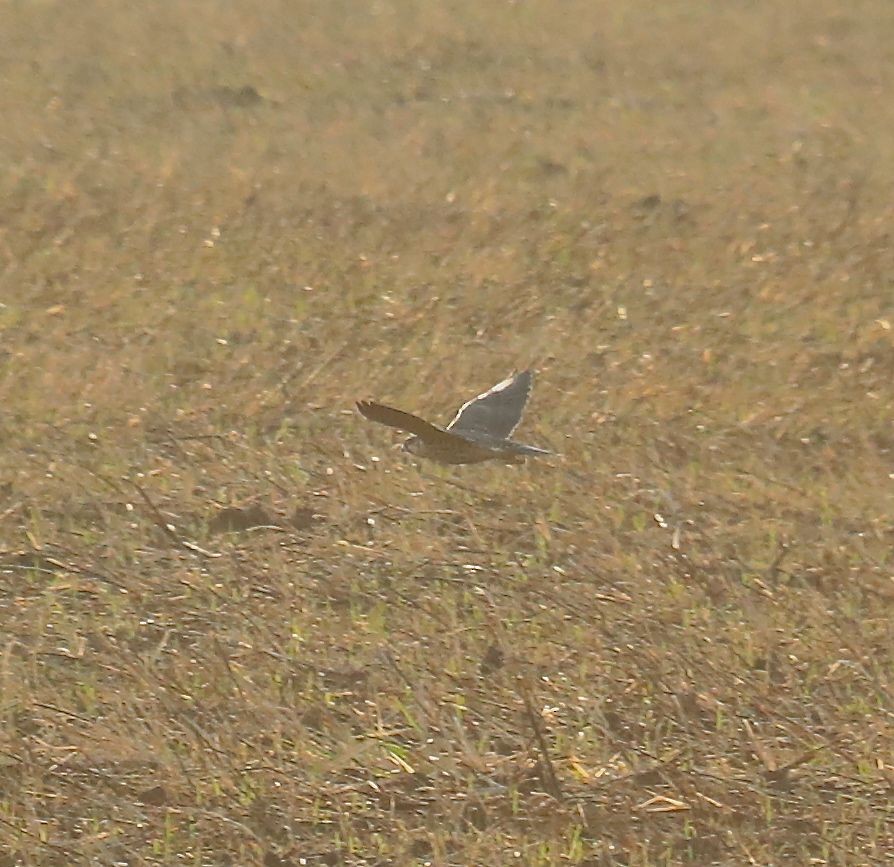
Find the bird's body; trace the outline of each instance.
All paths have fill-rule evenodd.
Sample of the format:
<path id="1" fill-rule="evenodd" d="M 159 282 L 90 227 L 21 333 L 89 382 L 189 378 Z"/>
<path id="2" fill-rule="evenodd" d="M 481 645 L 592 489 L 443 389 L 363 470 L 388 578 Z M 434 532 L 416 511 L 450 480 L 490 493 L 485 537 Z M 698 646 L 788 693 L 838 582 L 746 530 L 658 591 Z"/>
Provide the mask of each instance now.
<path id="1" fill-rule="evenodd" d="M 519 443 L 509 439 L 501 440 L 482 433 L 469 432 L 455 436 L 450 443 L 431 442 L 415 435 L 403 443 L 403 448 L 413 454 L 446 464 L 463 464 L 478 463 L 490 460 L 503 460 L 510 463 L 523 463 L 524 455 L 550 455 L 550 451 Z"/>
<path id="2" fill-rule="evenodd" d="M 409 413 L 370 401 L 359 401 L 357 406 L 362 415 L 371 420 L 408 432 L 413 435 L 403 443 L 404 451 L 448 465 L 470 464 L 493 460 L 523 464 L 525 456 L 550 455 L 549 451 L 514 441 L 510 436 L 519 423 L 533 383 L 533 371 L 527 370 L 502 381 L 486 392 L 466 402 L 446 428 L 439 427 Z"/>

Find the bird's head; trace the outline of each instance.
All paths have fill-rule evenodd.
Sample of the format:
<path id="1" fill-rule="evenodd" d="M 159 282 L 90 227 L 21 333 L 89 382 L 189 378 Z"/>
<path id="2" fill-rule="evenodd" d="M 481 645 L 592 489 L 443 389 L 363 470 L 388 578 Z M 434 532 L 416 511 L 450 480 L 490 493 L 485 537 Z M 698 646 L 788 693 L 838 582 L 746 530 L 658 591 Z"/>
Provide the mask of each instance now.
<path id="1" fill-rule="evenodd" d="M 412 436 L 402 442 L 399 447 L 402 451 L 417 455 L 421 454 L 424 449 L 423 441 L 417 436 Z"/>

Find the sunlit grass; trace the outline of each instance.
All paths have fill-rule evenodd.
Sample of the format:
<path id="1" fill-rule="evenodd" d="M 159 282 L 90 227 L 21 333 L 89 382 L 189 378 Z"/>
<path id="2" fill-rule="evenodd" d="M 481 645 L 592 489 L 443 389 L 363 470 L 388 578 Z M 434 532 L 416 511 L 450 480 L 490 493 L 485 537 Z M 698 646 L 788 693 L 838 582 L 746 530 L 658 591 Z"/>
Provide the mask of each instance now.
<path id="1" fill-rule="evenodd" d="M 894 855 L 885 825 L 890 790 L 892 634 L 891 538 L 894 345 L 890 66 L 886 4 L 726 5 L 545 4 L 272 4 L 263 11 L 208 1 L 146 9 L 48 2 L 3 10 L 6 172 L 0 178 L 0 562 L 4 643 L 0 649 L 0 862 L 18 863 L 539 864 L 887 863 Z M 521 432 L 562 456 L 522 467 L 419 467 L 392 447 L 398 438 L 353 413 L 354 400 L 374 397 L 443 422 L 469 396 L 527 365 L 539 374 Z"/>

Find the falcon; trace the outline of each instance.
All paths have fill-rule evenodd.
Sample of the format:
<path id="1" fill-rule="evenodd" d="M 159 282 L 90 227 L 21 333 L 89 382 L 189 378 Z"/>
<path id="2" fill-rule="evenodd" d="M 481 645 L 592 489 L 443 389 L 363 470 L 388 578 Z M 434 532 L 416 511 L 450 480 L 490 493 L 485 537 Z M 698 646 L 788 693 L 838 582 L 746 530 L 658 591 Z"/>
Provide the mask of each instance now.
<path id="1" fill-rule="evenodd" d="M 360 401 L 355 405 L 364 418 L 413 434 L 402 445 L 403 450 L 420 457 L 451 465 L 479 463 L 493 459 L 516 464 L 523 463 L 526 456 L 551 455 L 551 451 L 513 441 L 510 436 L 518 425 L 533 384 L 533 371 L 526 370 L 503 380 L 488 390 L 463 404 L 452 421 L 445 428 L 432 424 L 417 416 L 373 401 Z"/>

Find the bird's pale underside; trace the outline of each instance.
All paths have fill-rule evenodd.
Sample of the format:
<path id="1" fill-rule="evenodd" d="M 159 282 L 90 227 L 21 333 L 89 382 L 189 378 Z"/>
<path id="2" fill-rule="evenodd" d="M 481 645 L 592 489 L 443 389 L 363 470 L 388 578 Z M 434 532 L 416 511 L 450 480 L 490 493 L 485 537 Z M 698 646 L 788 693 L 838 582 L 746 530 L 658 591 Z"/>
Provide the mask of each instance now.
<path id="1" fill-rule="evenodd" d="M 487 391 L 466 402 L 446 428 L 434 425 L 410 413 L 370 401 L 359 401 L 356 406 L 363 416 L 373 421 L 410 433 L 411 437 L 403 443 L 403 449 L 413 454 L 445 464 L 467 464 L 495 460 L 513 463 L 523 463 L 525 457 L 553 454 L 547 450 L 513 441 L 510 437 L 519 423 L 533 383 L 533 371 L 526 370 L 502 381 Z"/>

